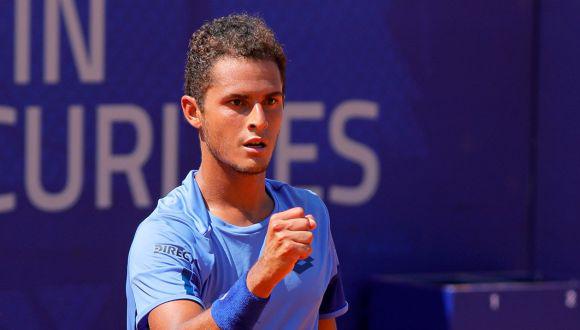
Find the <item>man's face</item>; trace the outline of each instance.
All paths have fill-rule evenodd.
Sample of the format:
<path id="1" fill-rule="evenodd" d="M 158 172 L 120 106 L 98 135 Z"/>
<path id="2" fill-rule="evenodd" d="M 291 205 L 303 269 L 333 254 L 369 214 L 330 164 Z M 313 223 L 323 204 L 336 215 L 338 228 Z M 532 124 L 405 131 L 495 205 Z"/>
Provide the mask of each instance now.
<path id="1" fill-rule="evenodd" d="M 277 66 L 274 61 L 227 57 L 223 57 L 217 61 L 212 68 L 211 75 L 211 84 L 204 96 L 203 110 L 201 114 L 201 142 L 209 152 L 205 157 L 212 157 L 220 163 L 240 173 L 247 174 L 259 174 L 264 172 L 268 167 L 276 142 L 282 119 L 283 103 L 282 80 Z"/>

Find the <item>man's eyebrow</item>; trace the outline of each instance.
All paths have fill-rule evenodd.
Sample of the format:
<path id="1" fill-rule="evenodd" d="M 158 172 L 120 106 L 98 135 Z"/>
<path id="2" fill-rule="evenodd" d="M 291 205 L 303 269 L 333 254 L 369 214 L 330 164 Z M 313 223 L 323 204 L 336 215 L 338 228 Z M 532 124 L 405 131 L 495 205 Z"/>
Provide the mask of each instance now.
<path id="1" fill-rule="evenodd" d="M 224 98 L 231 99 L 235 98 L 242 99 L 248 99 L 249 97 L 249 95 L 244 94 L 230 93 L 232 94 L 227 94 Z M 282 92 L 278 91 L 274 92 L 273 92 L 266 95 L 268 97 L 275 97 L 282 96 L 283 98 L 284 94 Z"/>
<path id="2" fill-rule="evenodd" d="M 235 98 L 240 99 L 247 99 L 249 98 L 248 95 L 238 94 L 233 93 L 231 94 L 227 94 L 224 98 L 231 99 Z"/>
<path id="3" fill-rule="evenodd" d="M 271 97 L 282 96 L 283 98 L 284 94 L 281 92 L 277 91 L 272 93 L 271 93 L 266 96 Z"/>

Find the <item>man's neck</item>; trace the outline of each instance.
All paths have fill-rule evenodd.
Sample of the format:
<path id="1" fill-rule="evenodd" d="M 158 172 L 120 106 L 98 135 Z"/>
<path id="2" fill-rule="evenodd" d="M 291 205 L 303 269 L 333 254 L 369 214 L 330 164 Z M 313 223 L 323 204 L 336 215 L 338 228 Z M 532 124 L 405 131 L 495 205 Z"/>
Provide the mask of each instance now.
<path id="1" fill-rule="evenodd" d="M 247 226 L 260 221 L 267 217 L 273 210 L 274 204 L 272 200 L 266 192 L 265 185 L 265 172 L 258 174 L 248 174 L 240 173 L 222 164 L 209 164 L 203 161 L 195 178 L 199 186 L 205 201 L 210 212 L 214 215 L 229 223 L 239 226 Z"/>

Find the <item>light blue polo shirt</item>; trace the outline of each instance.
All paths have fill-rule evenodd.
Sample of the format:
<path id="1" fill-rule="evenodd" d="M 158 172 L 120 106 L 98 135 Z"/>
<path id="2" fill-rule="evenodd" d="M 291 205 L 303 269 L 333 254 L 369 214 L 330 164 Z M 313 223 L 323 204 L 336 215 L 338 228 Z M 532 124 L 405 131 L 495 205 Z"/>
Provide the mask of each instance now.
<path id="1" fill-rule="evenodd" d="M 234 226 L 216 217 L 208 212 L 195 179 L 195 171 L 191 171 L 181 185 L 159 201 L 156 210 L 138 226 L 129 254 L 126 286 L 127 302 L 127 329 L 148 329 L 147 317 L 150 311 L 165 302 L 184 299 L 193 301 L 208 309 L 214 301 L 227 292 L 234 282 L 256 262 L 261 253 L 270 217 L 260 222 L 246 227 Z M 316 219 L 317 227 L 313 232 L 312 254 L 308 259 L 299 261 L 294 268 L 275 288 L 255 327 L 257 329 L 317 329 L 319 319 L 336 317 L 346 313 L 348 306 L 343 293 L 338 261 L 330 230 L 328 210 L 318 196 L 307 190 L 295 188 L 287 184 L 272 180 L 266 180 L 266 189 L 275 202 L 274 213 L 299 206 Z"/>

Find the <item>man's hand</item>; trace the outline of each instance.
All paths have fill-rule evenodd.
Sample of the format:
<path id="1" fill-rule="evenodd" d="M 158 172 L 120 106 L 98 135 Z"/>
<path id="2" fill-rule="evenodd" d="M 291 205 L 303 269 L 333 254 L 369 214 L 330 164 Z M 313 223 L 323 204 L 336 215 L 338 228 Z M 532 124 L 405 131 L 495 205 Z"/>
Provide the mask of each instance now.
<path id="1" fill-rule="evenodd" d="M 307 258 L 312 252 L 311 244 L 313 240 L 313 235 L 312 230 L 316 229 L 316 223 L 314 219 L 311 215 L 304 215 L 304 209 L 297 207 L 279 213 L 273 214 L 270 219 L 263 252 L 261 256 L 248 273 L 247 282 L 248 289 L 256 296 L 264 298 L 269 297 L 275 286 L 289 273 L 290 273 L 298 260 Z"/>

